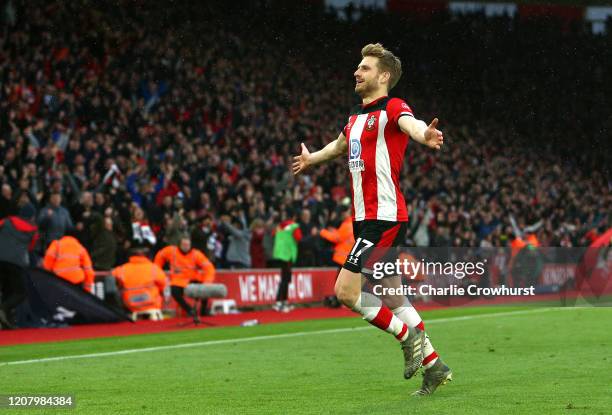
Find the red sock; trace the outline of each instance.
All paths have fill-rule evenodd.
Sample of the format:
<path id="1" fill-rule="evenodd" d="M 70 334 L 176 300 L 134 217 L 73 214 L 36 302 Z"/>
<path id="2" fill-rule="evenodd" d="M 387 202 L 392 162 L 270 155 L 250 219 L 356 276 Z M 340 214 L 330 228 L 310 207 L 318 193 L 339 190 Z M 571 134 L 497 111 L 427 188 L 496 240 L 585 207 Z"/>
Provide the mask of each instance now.
<path id="1" fill-rule="evenodd" d="M 438 354 L 434 351 L 424 357 L 424 359 L 422 365 L 425 369 L 427 369 L 433 365 L 437 359 L 438 358 Z"/>
<path id="2" fill-rule="evenodd" d="M 404 341 L 408 334 L 408 326 L 395 316 L 387 306 L 381 305 L 373 318 L 370 318 L 374 313 L 362 313 L 365 319 L 371 324 L 394 335 L 399 341 Z"/>

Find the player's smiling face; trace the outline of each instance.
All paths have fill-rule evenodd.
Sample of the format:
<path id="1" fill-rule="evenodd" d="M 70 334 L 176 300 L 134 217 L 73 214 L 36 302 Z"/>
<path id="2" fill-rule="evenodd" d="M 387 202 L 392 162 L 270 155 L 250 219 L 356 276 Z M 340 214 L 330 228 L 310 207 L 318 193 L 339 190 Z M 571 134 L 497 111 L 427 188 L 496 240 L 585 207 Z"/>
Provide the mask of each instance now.
<path id="1" fill-rule="evenodd" d="M 366 96 L 380 88 L 379 78 L 381 74 L 378 65 L 378 58 L 370 56 L 365 56 L 358 66 L 354 74 L 356 83 L 355 86 L 355 92 L 362 97 Z"/>

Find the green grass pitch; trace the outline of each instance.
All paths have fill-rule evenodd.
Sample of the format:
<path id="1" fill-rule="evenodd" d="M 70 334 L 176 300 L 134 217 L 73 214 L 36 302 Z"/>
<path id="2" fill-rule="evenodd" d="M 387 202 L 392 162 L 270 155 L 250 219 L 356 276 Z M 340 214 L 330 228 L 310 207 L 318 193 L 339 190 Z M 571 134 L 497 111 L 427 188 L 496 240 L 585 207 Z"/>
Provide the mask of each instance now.
<path id="1" fill-rule="evenodd" d="M 612 310 L 608 308 L 547 308 L 490 307 L 448 309 L 424 313 L 425 323 L 434 345 L 454 371 L 454 382 L 440 388 L 434 396 L 415 398 L 409 395 L 420 385 L 420 377 L 407 381 L 402 378 L 403 362 L 399 346 L 392 336 L 378 331 L 357 318 L 312 321 L 245 327 L 211 328 L 171 333 L 5 347 L 0 347 L 0 394 L 73 394 L 77 406 L 72 409 L 0 409 L 0 413 L 37 414 L 353 414 L 612 414 Z M 6 362 L 100 353 L 107 355 L 6 365 Z M 156 349 L 123 354 L 113 352 L 142 348 Z"/>

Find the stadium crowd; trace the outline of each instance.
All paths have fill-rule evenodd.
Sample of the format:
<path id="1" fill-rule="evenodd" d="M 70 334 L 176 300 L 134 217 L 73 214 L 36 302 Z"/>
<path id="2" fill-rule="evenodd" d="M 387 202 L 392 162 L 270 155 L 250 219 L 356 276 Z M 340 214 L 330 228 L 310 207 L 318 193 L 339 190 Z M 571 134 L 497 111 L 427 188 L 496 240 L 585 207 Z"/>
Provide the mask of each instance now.
<path id="1" fill-rule="evenodd" d="M 6 3 L 0 42 L 0 218 L 33 207 L 41 236 L 38 249 L 40 257 L 50 243 L 70 231 L 91 254 L 94 270 L 108 270 L 126 261 L 132 244 L 148 242 L 156 251 L 179 242 L 186 235 L 218 267 L 263 267 L 270 264 L 275 226 L 294 215 L 302 232 L 298 265 L 331 265 L 332 250 L 319 231 L 340 225 L 350 202 L 349 179 L 344 159 L 294 179 L 288 167 L 302 140 L 312 150 L 337 137 L 351 106 L 356 103 L 352 76 L 362 45 L 379 40 L 403 59 L 404 75 L 393 94 L 405 98 L 422 120 L 438 116 L 447 138 L 445 148 L 438 153 L 410 145 L 402 183 L 409 205 L 411 222 L 407 243 L 422 246 L 507 246 L 518 232 L 534 232 L 543 246 L 583 246 L 612 223 L 611 147 L 607 134 L 612 128 L 611 87 L 611 35 L 594 35 L 580 25 L 564 26 L 553 20 L 524 21 L 508 17 L 487 18 L 481 15 L 451 16 L 443 13 L 421 20 L 362 8 L 359 18 L 339 19 L 335 13 L 306 3 L 264 1 L 187 3 L 126 1 L 106 3 L 39 1 Z"/>

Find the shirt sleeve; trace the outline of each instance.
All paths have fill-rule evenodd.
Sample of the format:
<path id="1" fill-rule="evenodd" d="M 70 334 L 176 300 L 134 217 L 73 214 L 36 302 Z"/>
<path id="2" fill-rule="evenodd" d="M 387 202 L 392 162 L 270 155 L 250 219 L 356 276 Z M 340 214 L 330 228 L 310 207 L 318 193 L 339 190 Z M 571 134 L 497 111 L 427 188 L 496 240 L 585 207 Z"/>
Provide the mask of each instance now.
<path id="1" fill-rule="evenodd" d="M 120 266 L 115 268 L 111 271 L 111 275 L 119 282 L 122 287 L 123 283 L 123 279 L 124 271 L 123 266 Z"/>
<path id="2" fill-rule="evenodd" d="M 154 282 L 157 286 L 159 290 L 160 294 L 164 295 L 163 294 L 164 288 L 166 287 L 167 283 L 167 279 L 165 274 L 161 268 L 154 264 L 150 264 L 153 270 L 154 276 Z"/>
<path id="3" fill-rule="evenodd" d="M 203 272 L 202 278 L 202 282 L 209 283 L 214 282 L 215 270 L 214 266 L 202 252 L 198 251 L 196 256 L 196 260 L 200 268 Z"/>
<path id="4" fill-rule="evenodd" d="M 163 268 L 167 260 L 168 247 L 166 247 L 162 249 L 155 255 L 154 262 L 157 266 L 163 270 Z"/>
<path id="5" fill-rule="evenodd" d="M 57 242 L 54 240 L 48 248 L 45 254 L 43 262 L 43 268 L 48 271 L 52 272 L 57 254 Z"/>
<path id="6" fill-rule="evenodd" d="M 342 130 L 343 135 L 346 137 L 348 137 L 348 129 L 350 125 L 350 116 L 347 122 L 347 123 Z"/>
<path id="7" fill-rule="evenodd" d="M 82 268 L 85 274 L 85 286 L 88 292 L 92 292 L 93 288 L 93 285 L 95 281 L 95 274 L 93 268 L 92 262 L 88 252 L 85 248 L 82 248 L 80 259 Z"/>
<path id="8" fill-rule="evenodd" d="M 387 106 L 387 111 L 390 121 L 391 119 L 396 126 L 401 116 L 409 116 L 414 117 L 413 112 L 409 105 L 403 100 L 398 98 L 392 98 Z"/>
<path id="9" fill-rule="evenodd" d="M 303 235 L 301 230 L 299 226 L 296 226 L 292 233 L 293 238 L 298 242 L 302 239 Z"/>
<path id="10" fill-rule="evenodd" d="M 360 109 L 360 105 L 356 105 L 356 106 L 352 108 L 350 113 L 347 119 L 347 122 L 342 131 L 345 137 L 349 138 L 349 130 L 352 124 L 352 122 L 351 117 L 356 114 L 358 114 Z"/>
<path id="11" fill-rule="evenodd" d="M 322 229 L 320 232 L 320 236 L 330 242 L 334 244 L 336 244 L 340 242 L 340 238 L 339 233 L 337 229 Z"/>

